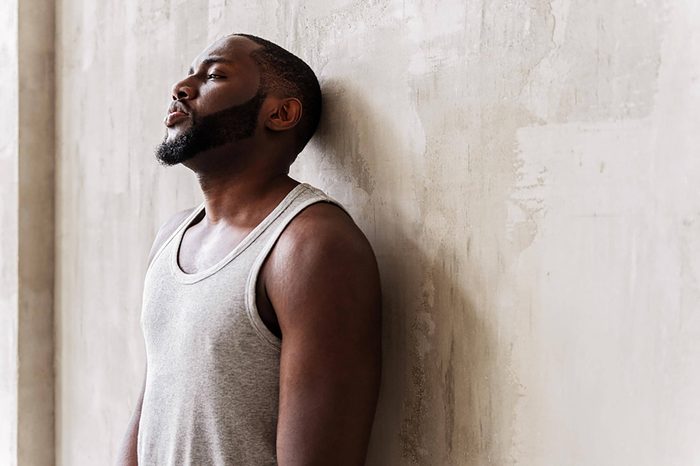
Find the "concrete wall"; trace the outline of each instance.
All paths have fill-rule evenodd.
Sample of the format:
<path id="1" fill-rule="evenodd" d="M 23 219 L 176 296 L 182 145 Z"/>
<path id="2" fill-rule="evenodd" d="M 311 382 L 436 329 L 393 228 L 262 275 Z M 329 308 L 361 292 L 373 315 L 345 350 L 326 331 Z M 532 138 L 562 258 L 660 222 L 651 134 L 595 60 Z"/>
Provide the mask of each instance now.
<path id="1" fill-rule="evenodd" d="M 0 420 L 0 464 L 10 466 L 20 465 L 47 466 L 54 464 L 54 344 L 53 299 L 54 265 L 54 84 L 54 10 L 52 0 L 17 0 L 4 2 L 0 6 L 0 79 L 2 93 L 2 110 L 0 114 L 0 264 Z"/>
<path id="2" fill-rule="evenodd" d="M 322 79 L 328 105 L 319 135 L 293 167 L 293 174 L 326 190 L 348 206 L 378 252 L 385 298 L 383 383 L 368 465 L 688 465 L 700 462 L 700 212 L 698 147 L 700 143 L 700 4 L 696 1 L 583 0 L 381 1 L 116 1 L 58 0 L 57 5 L 57 169 L 56 210 L 57 465 L 108 464 L 114 457 L 140 389 L 145 354 L 139 326 L 140 300 L 148 250 L 158 225 L 176 210 L 196 204 L 202 197 L 187 169 L 158 167 L 151 152 L 164 134 L 162 123 L 171 84 L 181 77 L 195 55 L 211 41 L 229 32 L 249 32 L 274 40 L 308 60 Z"/>
<path id="3" fill-rule="evenodd" d="M 7 111 L 0 112 L 0 220 L 1 224 L 0 231 L 0 362 L 0 464 L 16 465 L 17 449 L 17 385 L 18 353 L 17 349 L 18 267 L 18 124 L 18 27 L 17 0 L 9 0 L 0 7 L 0 64 L 0 78 Z"/>

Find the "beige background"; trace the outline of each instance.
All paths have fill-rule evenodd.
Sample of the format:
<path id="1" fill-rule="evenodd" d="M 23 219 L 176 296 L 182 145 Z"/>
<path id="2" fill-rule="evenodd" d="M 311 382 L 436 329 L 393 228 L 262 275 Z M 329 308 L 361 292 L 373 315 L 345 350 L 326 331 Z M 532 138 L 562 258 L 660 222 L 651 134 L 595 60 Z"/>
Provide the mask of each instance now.
<path id="1" fill-rule="evenodd" d="M 163 119 L 172 83 L 181 78 L 197 53 L 210 42 L 230 32 L 249 32 L 272 40 L 305 58 L 319 74 L 327 99 L 319 134 L 293 167 L 293 176 L 322 188 L 348 206 L 373 245 L 379 261 L 384 293 L 384 368 L 382 389 L 367 465 L 422 465 L 643 466 L 700 465 L 700 157 L 700 1 L 684 0 L 281 1 L 59 0 L 56 4 L 55 390 L 56 464 L 63 466 L 108 464 L 113 461 L 140 389 L 144 360 L 143 339 L 139 325 L 140 299 L 148 251 L 157 227 L 174 212 L 202 200 L 193 176 L 185 167 L 165 168 L 156 165 L 152 150 L 164 135 Z M 18 230 L 9 231 L 13 212 L 2 210 L 3 262 L 10 260 Z M 2 415 L 12 409 L 12 388 L 2 387 Z M 2 167 L 12 162 L 16 141 L 0 151 Z M 13 442 L 5 421 L 0 442 Z M 15 50 L 8 35 L 0 46 Z M 3 173 L 2 196 L 10 188 Z M 17 306 L 3 297 L 3 308 Z"/>

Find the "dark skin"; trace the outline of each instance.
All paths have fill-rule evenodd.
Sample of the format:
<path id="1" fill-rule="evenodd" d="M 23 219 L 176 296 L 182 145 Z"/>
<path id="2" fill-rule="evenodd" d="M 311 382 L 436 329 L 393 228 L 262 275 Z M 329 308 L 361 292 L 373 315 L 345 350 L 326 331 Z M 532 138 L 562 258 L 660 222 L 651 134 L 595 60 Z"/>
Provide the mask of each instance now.
<path id="1" fill-rule="evenodd" d="M 381 295 L 378 268 L 371 246 L 357 225 L 338 207 L 328 203 L 316 203 L 306 208 L 289 223 L 265 261 L 258 277 L 256 302 L 261 317 L 271 330 L 281 336 L 279 407 L 276 444 L 278 464 L 284 466 L 348 465 L 357 466 L 364 464 L 377 401 L 381 372 Z M 295 153 L 296 139 L 294 130 L 304 110 L 299 99 L 282 96 L 268 96 L 263 103 L 254 136 L 201 152 L 183 163 L 196 174 L 205 198 L 205 216 L 186 230 L 178 258 L 183 272 L 193 273 L 217 263 L 263 220 L 298 182 L 287 175 Z M 256 94 L 260 81 L 259 69 L 249 53 L 260 46 L 244 37 L 230 36 L 213 43 L 195 59 L 188 76 L 173 86 L 172 99 L 179 99 L 192 114 L 203 116 L 246 101 Z M 136 441 L 145 381 L 123 444 L 118 465 L 136 465 Z M 160 246 L 190 213 L 191 209 L 176 214 L 160 228 L 152 247 L 149 263 Z M 168 127 L 168 137 L 174 137 L 191 122 L 187 117 Z M 215 57 L 223 58 L 227 62 L 209 63 Z"/>

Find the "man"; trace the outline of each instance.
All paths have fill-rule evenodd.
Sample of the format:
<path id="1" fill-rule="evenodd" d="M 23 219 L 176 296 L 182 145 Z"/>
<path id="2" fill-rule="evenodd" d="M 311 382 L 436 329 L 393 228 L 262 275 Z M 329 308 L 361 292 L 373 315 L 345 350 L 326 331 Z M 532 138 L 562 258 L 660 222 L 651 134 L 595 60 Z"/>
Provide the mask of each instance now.
<path id="1" fill-rule="evenodd" d="M 165 139 L 156 149 L 157 160 L 166 165 L 184 164 L 196 174 L 204 196 L 203 204 L 175 215 L 160 228 L 152 246 L 145 280 L 141 322 L 146 345 L 146 373 L 140 398 L 126 434 L 119 459 L 119 465 L 274 465 L 364 465 L 377 400 L 381 370 L 381 297 L 378 268 L 369 242 L 341 205 L 319 189 L 288 177 L 289 167 L 316 130 L 321 110 L 321 94 L 315 75 L 303 61 L 278 46 L 255 36 L 235 34 L 214 42 L 195 59 L 187 76 L 173 86 Z"/>

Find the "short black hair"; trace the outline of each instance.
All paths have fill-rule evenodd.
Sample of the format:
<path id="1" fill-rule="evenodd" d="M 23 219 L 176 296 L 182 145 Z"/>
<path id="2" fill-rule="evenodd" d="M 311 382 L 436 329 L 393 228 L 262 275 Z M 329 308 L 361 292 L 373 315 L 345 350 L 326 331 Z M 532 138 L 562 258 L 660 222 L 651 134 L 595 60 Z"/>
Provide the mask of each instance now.
<path id="1" fill-rule="evenodd" d="M 322 105 L 322 94 L 318 80 L 312 69 L 300 58 L 283 48 L 265 39 L 253 35 L 241 33 L 231 34 L 247 38 L 262 46 L 250 53 L 260 68 L 262 92 L 266 94 L 273 94 L 285 97 L 293 97 L 299 99 L 302 105 L 302 116 L 297 126 L 297 137 L 298 143 L 295 156 L 304 148 L 315 132 L 320 120 Z"/>

